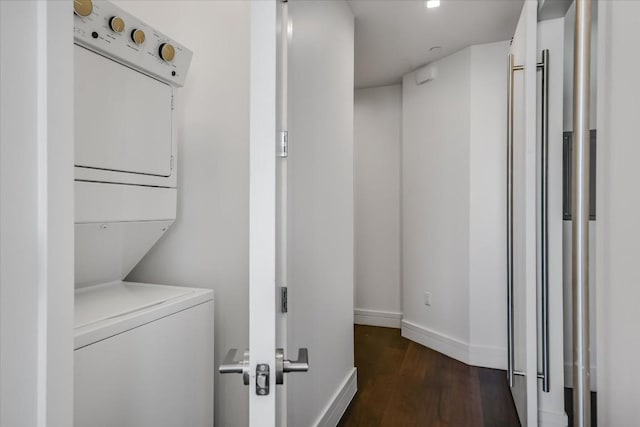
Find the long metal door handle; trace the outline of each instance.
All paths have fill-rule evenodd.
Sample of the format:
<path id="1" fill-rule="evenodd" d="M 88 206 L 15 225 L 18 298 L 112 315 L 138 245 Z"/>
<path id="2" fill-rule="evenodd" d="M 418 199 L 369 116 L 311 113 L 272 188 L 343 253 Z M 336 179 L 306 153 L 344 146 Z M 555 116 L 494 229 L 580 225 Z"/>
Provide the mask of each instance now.
<path id="1" fill-rule="evenodd" d="M 542 373 L 537 375 L 542 381 L 542 388 L 545 393 L 550 391 L 549 359 L 549 289 L 548 258 L 548 178 L 549 92 L 549 50 L 542 50 L 542 62 L 537 64 L 537 69 L 542 71 L 542 146 L 541 151 L 542 165 L 541 182 L 541 268 L 542 278 L 541 297 L 542 337 Z M 513 192 L 514 110 L 514 71 L 524 70 L 524 66 L 514 66 L 514 56 L 509 54 L 508 65 L 508 109 L 507 132 L 507 304 L 508 302 L 507 313 L 508 350 L 507 373 L 509 385 L 514 387 L 514 375 L 523 375 L 523 372 L 515 372 L 514 359 L 514 289 L 513 256 Z"/>
<path id="2" fill-rule="evenodd" d="M 507 345 L 507 376 L 510 387 L 514 387 L 514 303 L 513 299 L 514 287 L 513 262 L 513 153 L 513 133 L 514 121 L 513 117 L 514 103 L 513 95 L 514 87 L 514 58 L 511 53 L 508 58 L 508 102 L 507 111 L 508 115 L 507 124 L 507 336 L 508 340 Z"/>
<path id="3" fill-rule="evenodd" d="M 243 375 L 243 381 L 244 385 L 249 385 L 250 376 L 249 367 L 250 369 L 249 357 L 250 353 L 245 349 L 242 360 L 235 360 L 235 357 L 238 350 L 236 349 L 230 349 L 224 359 L 222 364 L 219 367 L 219 373 L 224 374 L 237 373 Z"/>
<path id="4" fill-rule="evenodd" d="M 542 126 L 541 159 L 542 166 L 541 181 L 541 272 L 542 277 L 541 292 L 542 338 L 542 388 L 544 392 L 549 392 L 550 388 L 549 359 L 549 263 L 548 198 L 549 150 L 549 49 L 542 50 L 542 61 L 537 68 L 542 70 Z"/>
<path id="5" fill-rule="evenodd" d="M 298 351 L 298 356 L 297 360 L 288 360 L 284 359 L 284 350 L 280 348 L 276 350 L 276 384 L 284 384 L 284 373 L 308 372 L 309 369 L 308 348 L 300 348 Z"/>

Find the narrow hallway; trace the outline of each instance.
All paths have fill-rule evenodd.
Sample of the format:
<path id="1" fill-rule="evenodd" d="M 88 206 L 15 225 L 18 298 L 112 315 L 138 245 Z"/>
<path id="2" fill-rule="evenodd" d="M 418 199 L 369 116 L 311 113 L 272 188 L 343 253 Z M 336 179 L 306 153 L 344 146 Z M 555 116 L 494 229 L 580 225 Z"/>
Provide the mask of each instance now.
<path id="1" fill-rule="evenodd" d="M 503 371 L 469 366 L 402 337 L 397 329 L 355 325 L 355 364 L 358 370 L 358 392 L 339 424 L 340 427 L 369 426 L 518 426 L 519 422 Z"/>

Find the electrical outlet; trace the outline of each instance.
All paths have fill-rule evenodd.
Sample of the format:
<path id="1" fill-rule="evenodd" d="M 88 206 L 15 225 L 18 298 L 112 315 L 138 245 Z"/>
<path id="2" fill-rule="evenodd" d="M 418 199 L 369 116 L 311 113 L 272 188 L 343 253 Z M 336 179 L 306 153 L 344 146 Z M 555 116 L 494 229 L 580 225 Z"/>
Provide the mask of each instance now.
<path id="1" fill-rule="evenodd" d="M 424 292 L 424 304 L 427 306 L 431 306 L 431 293 L 429 292 Z"/>

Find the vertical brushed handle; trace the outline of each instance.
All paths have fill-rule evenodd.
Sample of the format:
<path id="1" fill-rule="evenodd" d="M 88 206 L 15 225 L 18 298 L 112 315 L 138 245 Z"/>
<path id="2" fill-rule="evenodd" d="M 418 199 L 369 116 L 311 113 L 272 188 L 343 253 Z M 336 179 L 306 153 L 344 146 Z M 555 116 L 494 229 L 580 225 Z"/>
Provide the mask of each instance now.
<path id="1" fill-rule="evenodd" d="M 514 387 L 514 322 L 513 311 L 514 307 L 513 296 L 513 229 L 513 135 L 514 120 L 513 118 L 514 102 L 513 96 L 514 88 L 514 58 L 511 53 L 508 58 L 508 70 L 507 135 L 507 244 L 507 336 L 508 340 L 507 345 L 507 376 L 510 387 Z"/>
<path id="2" fill-rule="evenodd" d="M 542 62 L 537 66 L 542 72 L 542 112 L 541 129 L 542 133 L 541 150 L 541 267 L 542 282 L 541 284 L 542 348 L 542 388 L 544 392 L 549 392 L 550 387 L 549 362 L 549 269 L 548 196 L 549 152 L 549 49 L 542 50 Z"/>
<path id="3" fill-rule="evenodd" d="M 549 163 L 548 159 L 549 135 L 549 50 L 545 48 L 542 52 L 542 61 L 537 64 L 537 69 L 542 71 L 542 112 L 541 129 L 542 133 L 541 156 L 541 270 L 542 280 L 541 287 L 542 347 L 542 373 L 538 373 L 537 377 L 542 380 L 542 388 L 545 393 L 550 391 L 549 357 L 549 260 L 548 229 L 548 175 Z M 508 109 L 507 132 L 507 299 L 508 307 L 507 311 L 508 353 L 507 373 L 509 385 L 513 388 L 515 375 L 523 375 L 523 372 L 516 372 L 514 366 L 514 278 L 513 255 L 513 183 L 514 121 L 514 71 L 524 70 L 524 66 L 514 66 L 514 60 L 513 55 L 509 55 L 508 80 Z"/>

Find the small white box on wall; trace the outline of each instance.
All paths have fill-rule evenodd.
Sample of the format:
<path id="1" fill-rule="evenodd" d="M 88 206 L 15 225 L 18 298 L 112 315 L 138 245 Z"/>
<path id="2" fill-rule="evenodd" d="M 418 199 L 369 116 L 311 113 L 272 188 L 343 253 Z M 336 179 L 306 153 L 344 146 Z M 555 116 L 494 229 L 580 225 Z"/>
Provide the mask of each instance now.
<path id="1" fill-rule="evenodd" d="M 418 69 L 415 74 L 416 78 L 416 84 L 421 85 L 428 82 L 437 79 L 437 68 L 432 65 L 428 65 Z"/>

